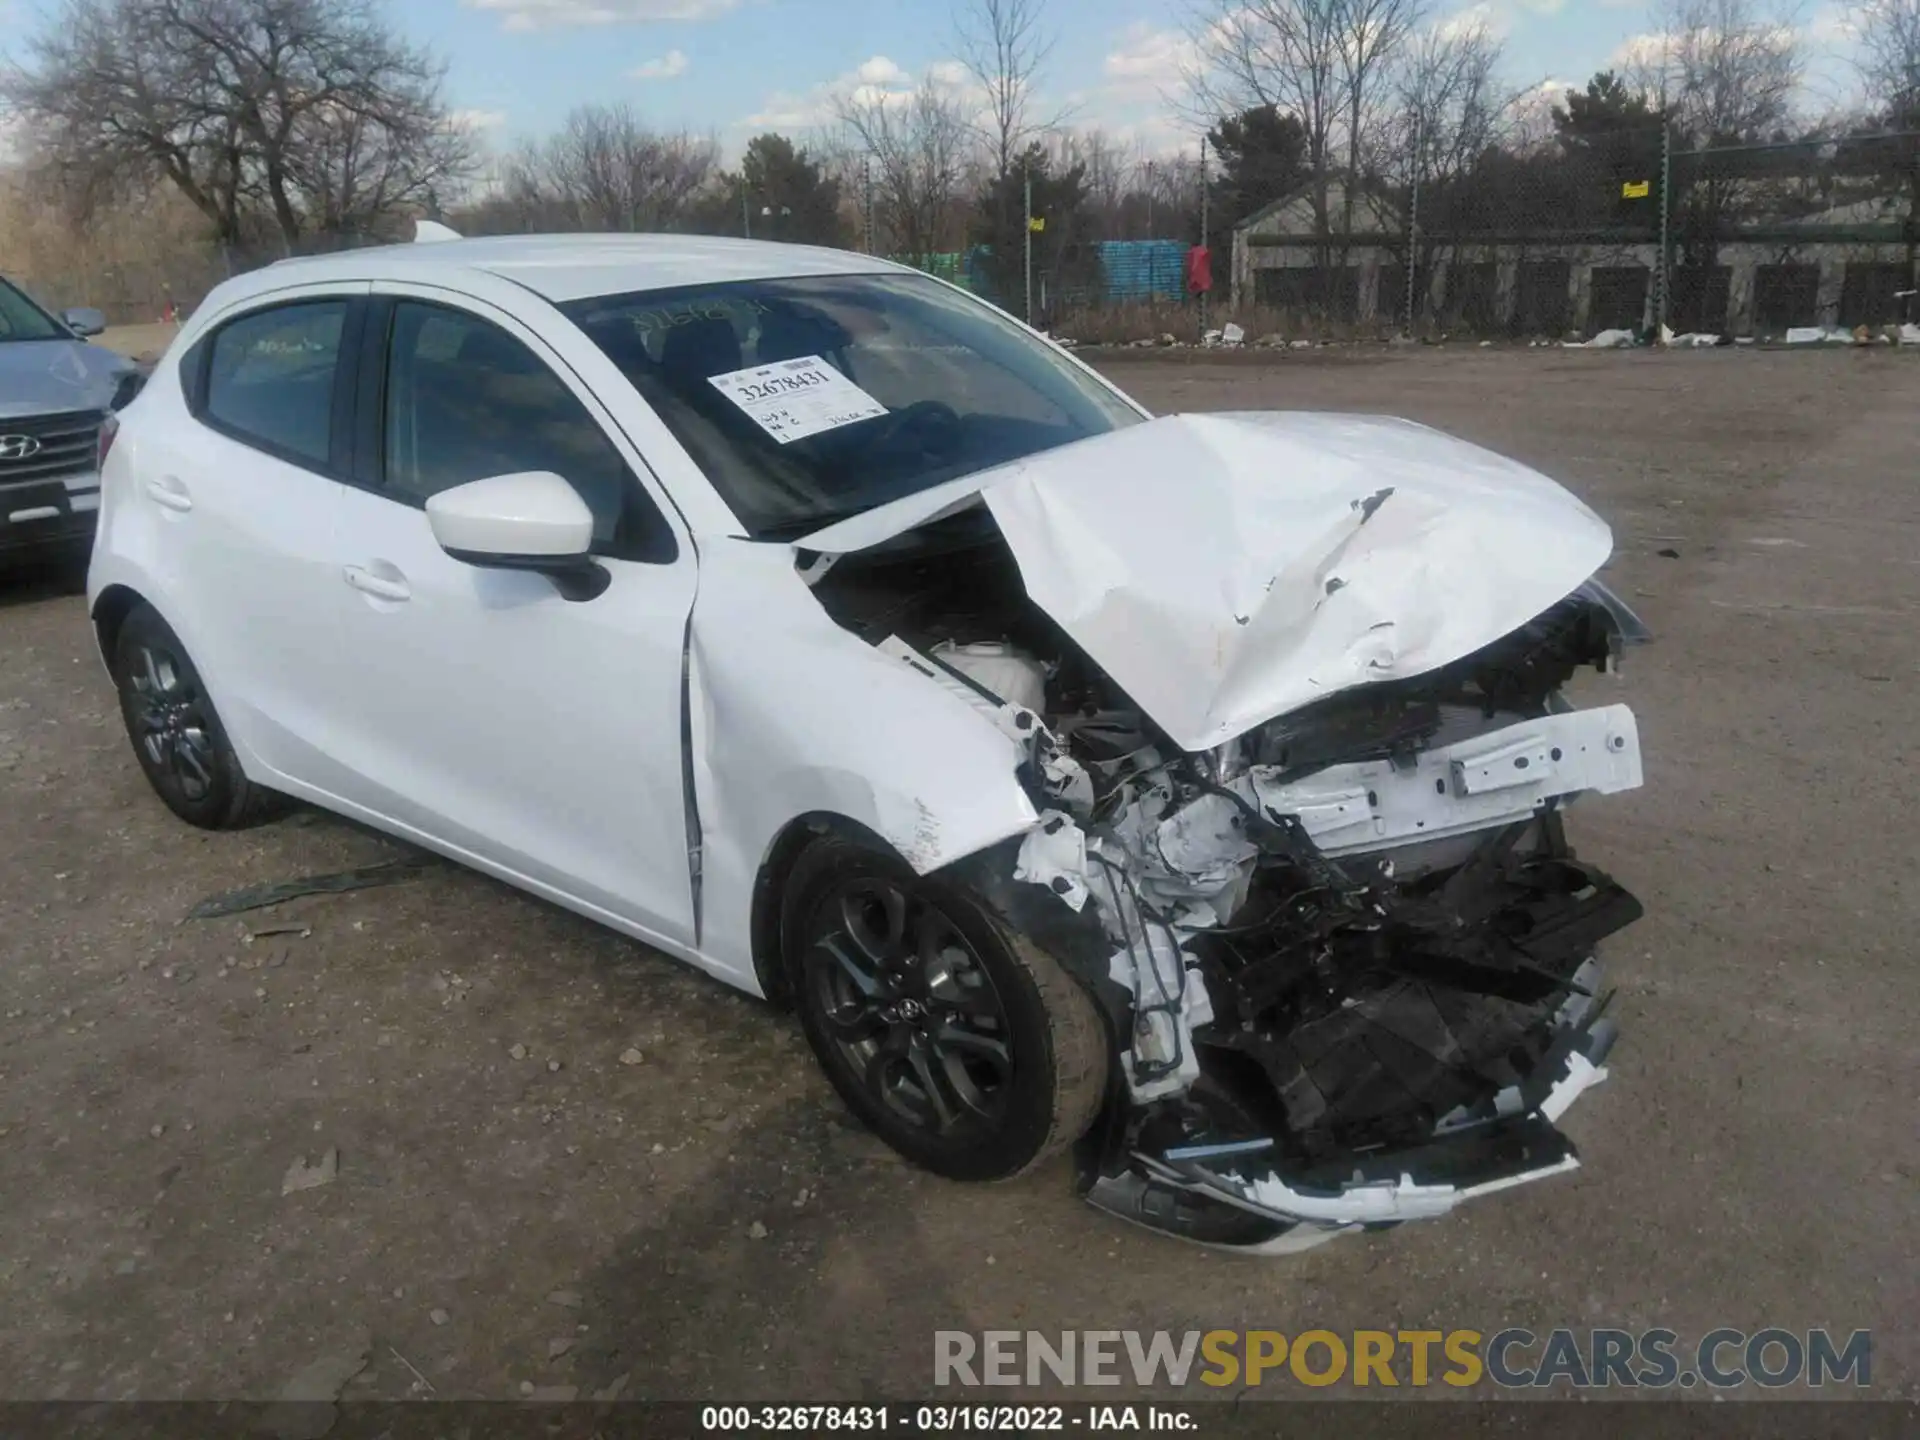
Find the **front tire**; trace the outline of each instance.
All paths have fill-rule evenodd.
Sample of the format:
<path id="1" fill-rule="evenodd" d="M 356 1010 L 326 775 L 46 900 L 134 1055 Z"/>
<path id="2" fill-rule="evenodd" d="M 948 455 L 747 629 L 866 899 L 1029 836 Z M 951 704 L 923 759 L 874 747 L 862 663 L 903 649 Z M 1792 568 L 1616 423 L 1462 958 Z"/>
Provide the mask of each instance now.
<path id="1" fill-rule="evenodd" d="M 784 962 L 802 1026 L 826 1074 L 849 1108 L 893 1148 L 924 1169 L 958 1180 L 996 1180 L 1021 1174 L 1077 1140 L 1089 1128 L 1104 1098 L 1109 1062 L 1108 1038 L 1090 997 L 1053 957 L 1010 928 L 972 893 L 937 876 L 920 877 L 895 856 L 833 836 L 815 842 L 797 861 L 785 892 L 781 930 Z"/>
<path id="2" fill-rule="evenodd" d="M 189 823 L 204 829 L 242 828 L 268 818 L 283 806 L 283 796 L 248 781 L 201 679 L 179 638 L 153 608 L 143 603 L 127 614 L 115 640 L 112 668 L 124 720 L 136 758 L 153 789 L 172 812 Z"/>

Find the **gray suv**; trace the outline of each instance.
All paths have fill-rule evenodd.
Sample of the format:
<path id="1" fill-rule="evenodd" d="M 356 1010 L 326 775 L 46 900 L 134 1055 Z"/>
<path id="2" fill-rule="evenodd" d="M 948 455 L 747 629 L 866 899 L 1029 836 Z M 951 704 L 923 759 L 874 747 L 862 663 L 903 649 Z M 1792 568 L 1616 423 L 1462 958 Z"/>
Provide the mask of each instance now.
<path id="1" fill-rule="evenodd" d="M 90 544 L 99 503 L 98 448 L 102 421 L 136 393 L 144 373 L 132 361 L 86 341 L 104 328 L 104 317 L 96 310 L 74 309 L 57 318 L 0 277 L 0 567 L 8 567 L 31 552 L 62 559 L 83 555 Z"/>

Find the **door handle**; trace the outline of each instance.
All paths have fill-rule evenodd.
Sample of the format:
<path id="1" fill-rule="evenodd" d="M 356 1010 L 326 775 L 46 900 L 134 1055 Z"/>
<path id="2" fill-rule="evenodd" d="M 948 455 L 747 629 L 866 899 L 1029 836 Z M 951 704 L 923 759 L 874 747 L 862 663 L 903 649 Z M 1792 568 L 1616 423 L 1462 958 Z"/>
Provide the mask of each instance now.
<path id="1" fill-rule="evenodd" d="M 350 586 L 378 599 L 394 602 L 403 602 L 410 599 L 410 588 L 403 578 L 391 578 L 379 575 L 361 566 L 347 565 L 343 572 L 344 578 Z"/>
<path id="2" fill-rule="evenodd" d="M 193 506 L 193 501 L 183 482 L 170 474 L 146 481 L 144 489 L 148 498 L 164 508 L 181 513 L 189 512 Z"/>

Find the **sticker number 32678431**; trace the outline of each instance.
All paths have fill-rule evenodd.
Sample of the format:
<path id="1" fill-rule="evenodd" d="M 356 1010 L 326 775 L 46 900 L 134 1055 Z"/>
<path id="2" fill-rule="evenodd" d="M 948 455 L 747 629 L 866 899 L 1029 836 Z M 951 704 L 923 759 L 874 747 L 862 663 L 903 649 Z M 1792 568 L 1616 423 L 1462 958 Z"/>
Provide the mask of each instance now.
<path id="1" fill-rule="evenodd" d="M 845 425 L 887 414 L 886 408 L 817 355 L 712 376 L 708 381 L 777 442 L 784 444 Z"/>

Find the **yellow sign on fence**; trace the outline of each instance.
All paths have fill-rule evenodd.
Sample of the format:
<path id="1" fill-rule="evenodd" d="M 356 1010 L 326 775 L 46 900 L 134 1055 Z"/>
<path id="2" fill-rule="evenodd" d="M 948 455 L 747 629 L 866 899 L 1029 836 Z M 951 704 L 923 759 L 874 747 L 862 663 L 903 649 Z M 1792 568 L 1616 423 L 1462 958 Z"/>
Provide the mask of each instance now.
<path id="1" fill-rule="evenodd" d="M 1650 194 L 1650 181 L 1623 181 L 1622 188 L 1622 197 L 1626 199 L 1648 198 Z"/>
<path id="2" fill-rule="evenodd" d="M 1028 223 L 1029 230 L 1034 233 L 1040 233 L 1045 231 L 1045 218 L 1036 216 L 1031 218 Z"/>

